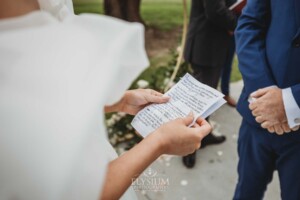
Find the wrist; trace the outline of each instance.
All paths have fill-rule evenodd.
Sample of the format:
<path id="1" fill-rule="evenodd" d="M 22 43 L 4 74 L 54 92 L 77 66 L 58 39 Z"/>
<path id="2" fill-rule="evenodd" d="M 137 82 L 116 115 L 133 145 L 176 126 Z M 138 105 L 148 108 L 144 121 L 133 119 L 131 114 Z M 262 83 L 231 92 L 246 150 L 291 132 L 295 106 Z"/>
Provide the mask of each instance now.
<path id="1" fill-rule="evenodd" d="M 120 100 L 120 101 L 112 105 L 105 106 L 104 109 L 105 113 L 116 112 L 121 112 L 121 105 L 120 104 L 122 103 L 119 103 L 123 100 Z"/>
<path id="2" fill-rule="evenodd" d="M 125 110 L 127 95 L 128 97 L 128 91 L 126 91 L 121 99 L 117 102 L 116 106 L 116 110 L 117 108 L 119 112 L 125 112 L 126 108 Z"/>
<path id="3" fill-rule="evenodd" d="M 162 134 L 159 129 L 153 132 L 144 139 L 148 141 L 149 141 L 149 146 L 151 146 L 153 150 L 155 155 L 158 157 L 161 155 L 166 153 L 166 145 L 162 136 Z"/>
<path id="4" fill-rule="evenodd" d="M 105 113 L 114 112 L 125 112 L 126 99 L 128 94 L 128 91 L 126 91 L 123 96 L 119 101 L 114 104 L 109 106 L 105 106 Z"/>

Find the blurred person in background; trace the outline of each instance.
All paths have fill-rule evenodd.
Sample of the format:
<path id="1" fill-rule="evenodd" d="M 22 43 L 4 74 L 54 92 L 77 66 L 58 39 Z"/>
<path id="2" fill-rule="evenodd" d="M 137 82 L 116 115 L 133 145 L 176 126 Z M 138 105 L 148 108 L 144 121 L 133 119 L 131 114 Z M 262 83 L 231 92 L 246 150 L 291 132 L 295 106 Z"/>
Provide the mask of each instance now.
<path id="1" fill-rule="evenodd" d="M 236 15 L 228 9 L 228 6 L 231 2 L 223 0 L 193 0 L 192 2 L 189 26 L 185 48 L 184 55 L 185 60 L 191 64 L 193 71 L 193 75 L 197 80 L 214 88 L 217 88 L 221 73 L 230 49 L 229 48 L 233 32 L 236 26 Z M 211 133 L 202 142 L 202 147 L 213 144 L 220 144 L 226 140 L 226 136 L 217 136 Z M 191 168 L 195 165 L 196 159 L 196 151 L 195 153 L 183 157 L 183 162 L 186 167 Z"/>
<path id="2" fill-rule="evenodd" d="M 220 86 L 221 88 L 221 92 L 225 95 L 224 99 L 226 100 L 228 105 L 232 107 L 236 107 L 236 101 L 230 95 L 230 81 L 232 70 L 232 66 L 234 58 L 235 52 L 235 39 L 233 34 L 229 45 L 229 49 L 223 69 L 221 75 L 221 82 Z"/>

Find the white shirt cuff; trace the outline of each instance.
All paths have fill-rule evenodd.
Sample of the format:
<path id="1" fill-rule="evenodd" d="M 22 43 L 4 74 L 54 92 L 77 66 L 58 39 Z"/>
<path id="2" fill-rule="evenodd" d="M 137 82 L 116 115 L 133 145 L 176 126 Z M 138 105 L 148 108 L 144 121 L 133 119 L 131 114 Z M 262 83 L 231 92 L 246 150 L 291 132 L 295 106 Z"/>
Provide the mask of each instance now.
<path id="1" fill-rule="evenodd" d="M 288 124 L 290 128 L 294 128 L 296 126 L 300 125 L 300 108 L 299 108 L 297 103 L 294 98 L 292 93 L 291 88 L 287 88 L 282 90 L 282 94 L 284 106 L 288 122 Z"/>

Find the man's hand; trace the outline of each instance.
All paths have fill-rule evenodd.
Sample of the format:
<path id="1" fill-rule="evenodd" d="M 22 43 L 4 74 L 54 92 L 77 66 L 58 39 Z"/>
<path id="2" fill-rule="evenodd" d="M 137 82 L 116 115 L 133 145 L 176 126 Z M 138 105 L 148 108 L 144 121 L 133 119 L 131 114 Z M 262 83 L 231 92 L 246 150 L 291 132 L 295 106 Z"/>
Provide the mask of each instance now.
<path id="1" fill-rule="evenodd" d="M 279 135 L 293 131 L 299 130 L 299 126 L 295 127 L 291 129 L 287 122 L 287 118 L 285 112 L 281 89 L 276 87 L 269 87 L 260 89 L 250 95 L 255 100 L 250 103 L 249 107 L 252 111 L 253 116 L 255 116 L 256 121 L 261 124 L 262 128 L 266 129 L 271 133 L 275 133 Z"/>
<path id="2" fill-rule="evenodd" d="M 256 99 L 256 100 L 250 103 L 249 107 L 252 111 L 252 113 L 258 123 L 261 123 L 262 127 L 267 129 L 275 125 L 285 123 L 287 122 L 287 118 L 285 112 L 281 89 L 276 87 L 268 87 L 266 88 L 260 89 L 255 92 L 251 94 L 251 97 Z"/>
<path id="3" fill-rule="evenodd" d="M 292 131 L 296 131 L 299 130 L 299 126 L 297 126 L 291 129 L 288 125 L 287 122 L 280 124 L 277 124 L 266 129 L 271 133 L 275 133 L 274 132 L 279 135 L 281 135 L 285 133 L 288 133 Z"/>
<path id="4" fill-rule="evenodd" d="M 106 106 L 105 108 L 105 112 L 113 112 L 115 111 L 124 112 L 128 114 L 134 115 L 136 114 L 142 109 L 146 106 L 152 103 L 166 103 L 170 98 L 162 94 L 151 89 L 138 89 L 134 90 L 127 90 L 121 100 L 117 103 L 111 106 Z"/>
<path id="5" fill-rule="evenodd" d="M 286 123 L 278 124 L 277 124 L 273 126 L 267 128 L 267 129 L 270 133 L 274 133 L 274 132 L 279 135 L 281 135 L 285 133 L 288 133 L 292 131 L 289 127 L 287 123 L 285 122 Z M 263 128 L 265 128 L 264 126 Z"/>

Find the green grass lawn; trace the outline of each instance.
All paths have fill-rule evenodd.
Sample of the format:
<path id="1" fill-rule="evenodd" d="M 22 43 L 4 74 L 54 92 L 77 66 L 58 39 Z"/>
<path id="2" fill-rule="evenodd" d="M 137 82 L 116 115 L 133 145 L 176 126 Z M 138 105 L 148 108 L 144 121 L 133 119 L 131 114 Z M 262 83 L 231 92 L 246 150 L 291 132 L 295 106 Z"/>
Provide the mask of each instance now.
<path id="1" fill-rule="evenodd" d="M 179 26 L 182 26 L 183 22 L 183 4 L 181 0 L 170 0 L 166 1 L 150 0 L 144 0 L 141 7 L 141 13 L 143 18 L 148 26 L 155 27 L 156 27 L 163 30 L 171 30 Z"/>
<path id="2" fill-rule="evenodd" d="M 183 7 L 182 0 L 142 0 L 141 10 L 141 14 L 147 26 L 153 27 L 160 30 L 165 31 L 169 31 L 174 29 L 179 26 L 182 26 L 183 20 Z M 81 13 L 95 13 L 102 14 L 104 13 L 103 8 L 103 0 L 73 0 L 75 12 L 78 14 Z M 237 81 L 241 79 L 241 75 L 237 67 L 238 63 L 236 58 L 235 58 L 231 77 L 231 81 Z M 158 58 L 150 58 L 151 62 L 151 66 L 155 66 Z M 167 56 L 167 55 L 162 57 L 169 60 L 171 56 Z M 187 0 L 188 4 L 191 0 Z"/>
<path id="3" fill-rule="evenodd" d="M 231 82 L 235 82 L 241 80 L 242 78 L 242 76 L 238 68 L 238 61 L 236 56 L 234 59 L 234 60 L 232 68 L 231 78 Z"/>
<path id="4" fill-rule="evenodd" d="M 96 0 L 73 0 L 75 13 L 77 14 L 84 13 L 93 13 L 102 14 L 104 13 L 103 9 L 103 5 L 102 1 Z"/>
<path id="5" fill-rule="evenodd" d="M 164 30 L 171 30 L 176 27 L 182 25 L 183 17 L 183 13 L 182 8 L 183 10 L 182 1 L 180 0 L 142 0 L 141 10 L 141 14 L 146 24 L 149 26 Z M 103 8 L 103 4 L 102 0 L 74 0 L 74 6 L 76 14 L 83 13 L 95 13 L 102 14 L 104 13 Z"/>

